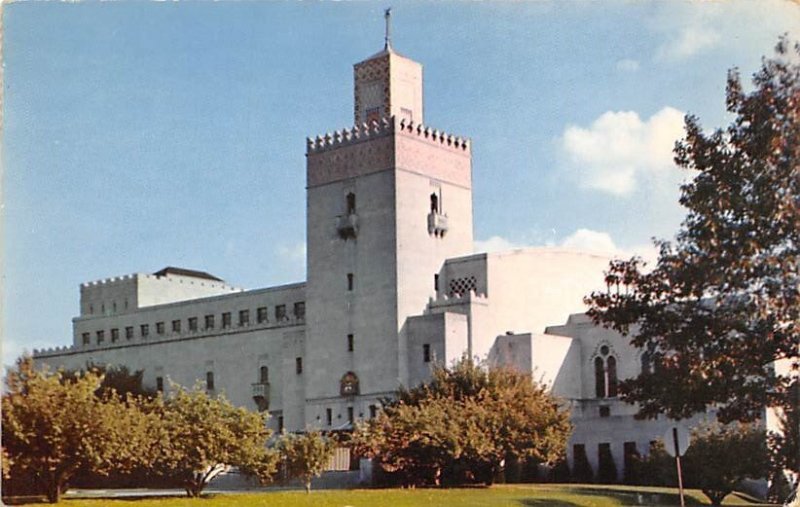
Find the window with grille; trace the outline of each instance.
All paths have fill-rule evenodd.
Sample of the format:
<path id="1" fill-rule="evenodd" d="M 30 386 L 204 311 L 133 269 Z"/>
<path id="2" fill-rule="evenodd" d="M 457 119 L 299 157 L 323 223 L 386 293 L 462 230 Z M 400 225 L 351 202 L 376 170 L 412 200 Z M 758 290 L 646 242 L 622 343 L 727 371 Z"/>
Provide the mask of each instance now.
<path id="1" fill-rule="evenodd" d="M 475 276 L 468 276 L 450 280 L 448 284 L 448 292 L 449 296 L 463 296 L 469 294 L 471 290 L 477 292 L 477 281 Z"/>

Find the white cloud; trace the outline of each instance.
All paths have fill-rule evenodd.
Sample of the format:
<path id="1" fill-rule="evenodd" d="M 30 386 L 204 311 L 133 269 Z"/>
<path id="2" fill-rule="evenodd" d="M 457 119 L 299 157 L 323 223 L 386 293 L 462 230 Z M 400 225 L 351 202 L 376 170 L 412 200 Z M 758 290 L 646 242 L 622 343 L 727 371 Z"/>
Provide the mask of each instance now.
<path id="1" fill-rule="evenodd" d="M 683 113 L 671 107 L 665 107 L 644 122 L 635 111 L 608 111 L 595 120 L 588 128 L 572 125 L 566 128 L 560 140 L 560 145 L 566 161 L 564 169 L 580 187 L 598 190 L 616 195 L 629 195 L 636 187 L 639 175 L 665 173 L 674 168 L 672 149 L 676 140 L 683 136 Z"/>
<path id="2" fill-rule="evenodd" d="M 516 244 L 511 241 L 499 236 L 493 236 L 486 240 L 475 240 L 473 248 L 475 252 L 493 252 L 517 249 L 522 247 L 522 245 Z"/>
<path id="3" fill-rule="evenodd" d="M 629 247 L 619 247 L 608 233 L 584 228 L 580 228 L 557 243 L 549 243 L 545 245 L 529 245 L 534 247 L 538 246 L 561 247 L 568 249 L 607 255 L 622 259 L 627 259 L 633 256 L 641 256 L 649 266 L 653 266 L 658 256 L 658 249 L 651 244 L 634 245 Z M 486 240 L 475 240 L 474 245 L 474 252 L 494 252 L 518 249 L 526 246 L 514 242 L 500 236 L 493 236 Z"/>
<path id="4" fill-rule="evenodd" d="M 622 59 L 616 62 L 616 69 L 620 71 L 627 72 L 635 72 L 639 70 L 640 65 L 638 61 L 633 59 L 629 59 L 625 58 L 627 59 Z"/>
<path id="5" fill-rule="evenodd" d="M 277 250 L 278 255 L 285 260 L 292 262 L 300 262 L 305 263 L 307 250 L 306 242 L 300 242 L 293 245 L 281 245 Z"/>
<path id="6" fill-rule="evenodd" d="M 702 52 L 713 48 L 719 44 L 722 39 L 721 34 L 713 27 L 705 17 L 696 17 L 694 20 L 673 35 L 657 49 L 656 56 L 659 59 L 674 61 L 686 59 Z"/>

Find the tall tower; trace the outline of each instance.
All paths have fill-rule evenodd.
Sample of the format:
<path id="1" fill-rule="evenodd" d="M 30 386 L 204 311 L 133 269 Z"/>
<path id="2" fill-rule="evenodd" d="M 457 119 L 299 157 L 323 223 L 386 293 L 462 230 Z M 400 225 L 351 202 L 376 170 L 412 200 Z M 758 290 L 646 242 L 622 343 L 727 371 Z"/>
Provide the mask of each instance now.
<path id="1" fill-rule="evenodd" d="M 408 382 L 408 353 L 404 326 L 407 317 L 423 313 L 430 296 L 434 295 L 437 275 L 445 259 L 473 251 L 470 141 L 423 126 L 422 65 L 393 51 L 388 34 L 385 49 L 354 66 L 355 127 L 307 140 L 307 309 L 304 376 L 305 392 L 305 422 L 286 421 L 291 427 L 316 426 L 326 429 L 347 427 L 352 418 L 368 417 L 380 400 Z"/>

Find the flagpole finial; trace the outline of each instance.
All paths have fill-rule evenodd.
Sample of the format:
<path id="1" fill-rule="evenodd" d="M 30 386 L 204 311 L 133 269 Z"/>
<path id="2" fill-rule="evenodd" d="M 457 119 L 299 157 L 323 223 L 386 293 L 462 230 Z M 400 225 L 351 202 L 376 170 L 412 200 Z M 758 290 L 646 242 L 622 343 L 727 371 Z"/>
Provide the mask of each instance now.
<path id="1" fill-rule="evenodd" d="M 385 9 L 384 18 L 385 16 L 385 49 L 387 50 L 391 49 L 391 7 Z"/>

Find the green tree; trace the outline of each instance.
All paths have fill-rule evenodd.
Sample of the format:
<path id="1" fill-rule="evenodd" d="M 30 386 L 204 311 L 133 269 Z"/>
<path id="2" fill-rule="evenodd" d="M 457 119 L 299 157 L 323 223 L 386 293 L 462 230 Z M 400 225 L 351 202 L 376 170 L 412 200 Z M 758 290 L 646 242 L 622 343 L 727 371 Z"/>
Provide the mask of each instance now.
<path id="1" fill-rule="evenodd" d="M 189 497 L 199 497 L 206 486 L 217 476 L 233 467 L 237 467 L 246 473 L 254 475 L 263 483 L 268 482 L 275 470 L 278 455 L 266 446 L 271 432 L 266 426 L 267 415 L 235 407 L 223 397 L 209 397 L 206 392 L 198 387 L 191 391 L 178 387 L 168 399 L 159 397 L 143 403 L 143 411 L 155 418 L 151 429 L 151 447 L 142 451 L 150 457 L 150 466 L 155 473 L 175 481 L 184 487 Z"/>
<path id="2" fill-rule="evenodd" d="M 96 372 L 87 372 L 67 379 L 60 373 L 51 373 L 35 370 L 31 358 L 22 356 L 17 362 L 16 368 L 8 373 L 6 379 L 6 391 L 2 398 L 2 445 L 11 463 L 10 474 L 12 479 L 24 477 L 36 483 L 46 494 L 50 502 L 56 503 L 78 470 L 88 470 L 100 474 L 106 474 L 113 470 L 130 470 L 141 464 L 138 449 L 146 440 L 144 430 L 148 423 L 131 400 L 123 400 L 113 392 L 102 398 L 95 395 L 103 379 Z"/>
<path id="3" fill-rule="evenodd" d="M 277 446 L 284 462 L 289 476 L 300 478 L 303 482 L 307 493 L 311 492 L 311 482 L 314 477 L 319 477 L 334 454 L 336 447 L 335 439 L 325 437 L 317 430 L 311 430 L 301 434 L 286 433 L 282 435 Z"/>
<path id="4" fill-rule="evenodd" d="M 733 491 L 746 478 L 761 478 L 766 476 L 769 466 L 769 455 L 766 443 L 765 431 L 751 424 L 730 424 L 710 423 L 699 426 L 692 431 L 691 444 L 681 461 L 684 483 L 685 487 L 701 489 L 714 505 L 720 505 L 724 498 Z M 651 472 L 658 477 L 661 485 L 677 485 L 677 474 L 675 460 L 666 453 L 662 444 L 652 449 L 647 459 Z"/>
<path id="5" fill-rule="evenodd" d="M 505 369 L 486 369 L 467 357 L 448 368 L 440 366 L 434 369 L 431 382 L 409 390 L 401 390 L 395 401 L 389 402 L 378 416 L 359 426 L 353 439 L 361 454 L 375 458 L 383 470 L 400 474 L 406 483 L 429 484 L 476 482 L 491 483 L 505 459 L 526 460 L 554 464 L 564 455 L 565 447 L 571 429 L 566 412 L 560 408 L 559 403 L 528 375 Z"/>
<path id="6" fill-rule="evenodd" d="M 694 178 L 682 186 L 680 202 L 689 211 L 673 243 L 660 240 L 659 260 L 652 271 L 645 270 L 640 259 L 612 263 L 606 277 L 609 291 L 592 293 L 586 300 L 592 306 L 588 314 L 598 323 L 632 336 L 633 344 L 646 350 L 652 366 L 636 378 L 621 383 L 620 390 L 626 400 L 638 403 L 641 417 L 654 417 L 662 412 L 675 419 L 685 419 L 711 405 L 719 406 L 719 419 L 749 421 L 761 416 L 766 405 L 796 403 L 789 395 L 792 374 L 800 365 L 800 140 L 800 45 L 791 46 L 784 37 L 777 46 L 775 57 L 765 60 L 753 79 L 754 91 L 745 93 L 737 70 L 729 72 L 727 86 L 727 108 L 734 118 L 729 127 L 706 133 L 695 116 L 686 116 L 686 137 L 675 145 L 675 161 L 680 167 L 694 171 Z"/>

